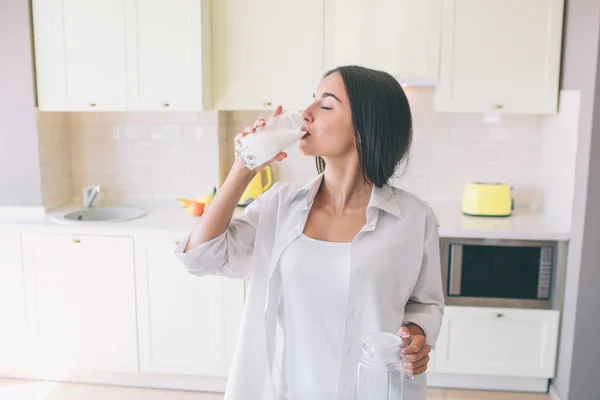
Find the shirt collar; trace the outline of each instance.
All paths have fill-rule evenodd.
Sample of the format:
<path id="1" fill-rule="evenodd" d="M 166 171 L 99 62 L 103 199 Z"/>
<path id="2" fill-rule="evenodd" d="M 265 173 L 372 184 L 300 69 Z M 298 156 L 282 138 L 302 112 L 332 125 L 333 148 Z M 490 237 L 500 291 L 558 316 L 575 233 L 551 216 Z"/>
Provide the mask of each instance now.
<path id="1" fill-rule="evenodd" d="M 387 184 L 385 184 L 380 188 L 373 186 L 369 202 L 367 209 L 374 207 L 382 210 L 398 218 L 402 218 L 402 213 L 396 197 L 393 188 Z M 324 174 L 324 172 L 293 193 L 291 200 L 293 201 L 299 198 L 305 198 L 308 208 L 312 204 L 323 180 Z"/>

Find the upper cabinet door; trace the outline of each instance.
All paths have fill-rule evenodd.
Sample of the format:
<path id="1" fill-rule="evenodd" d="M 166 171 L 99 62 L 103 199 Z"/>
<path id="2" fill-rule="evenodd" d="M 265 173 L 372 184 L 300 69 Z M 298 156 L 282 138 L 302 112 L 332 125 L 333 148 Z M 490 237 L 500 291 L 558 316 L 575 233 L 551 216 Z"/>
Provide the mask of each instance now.
<path id="1" fill-rule="evenodd" d="M 334 53 L 333 61 L 335 65 L 355 64 L 371 68 L 384 70 L 403 82 L 423 84 L 436 84 L 438 76 L 442 0 L 425 0 L 421 1 L 407 0 L 337 0 L 334 9 L 333 49 Z"/>
<path id="2" fill-rule="evenodd" d="M 210 60 L 210 7 L 210 0 L 138 0 L 128 4 L 128 35 L 129 96 L 130 109 L 139 110 L 201 110 L 206 107 L 210 100 L 211 94 L 209 90 L 210 68 L 205 68 L 203 64 L 204 59 Z"/>
<path id="3" fill-rule="evenodd" d="M 32 0 L 32 15 L 34 27 L 34 38 L 36 82 L 38 108 L 43 111 L 67 111 L 67 93 L 65 59 L 64 32 L 63 28 L 64 24 L 63 11 L 61 0 Z"/>
<path id="4" fill-rule="evenodd" d="M 215 89 L 214 100 L 218 109 L 243 110 L 270 109 L 281 103 L 285 108 L 301 109 L 307 106 L 323 72 L 323 50 L 324 0 L 298 0 L 294 1 L 260 0 L 251 1 L 239 0 L 220 0 L 213 3 L 213 45 Z"/>
<path id="5" fill-rule="evenodd" d="M 62 0 L 64 20 L 64 39 L 68 111 L 94 110 L 101 111 L 126 110 L 127 103 L 126 55 L 125 50 L 125 0 L 86 1 L 78 0 Z"/>
<path id="6" fill-rule="evenodd" d="M 467 112 L 480 112 L 495 111 L 511 113 L 556 113 L 558 97 L 563 9 L 563 0 L 490 0 L 486 1 L 472 0 L 444 0 L 443 8 L 440 84 L 436 91 L 436 109 L 440 111 Z"/>
<path id="7" fill-rule="evenodd" d="M 94 111 L 125 110 L 127 105 L 127 92 L 125 42 L 125 0 L 82 1 L 78 0 L 33 0 L 34 34 L 38 100 L 40 111 Z"/>

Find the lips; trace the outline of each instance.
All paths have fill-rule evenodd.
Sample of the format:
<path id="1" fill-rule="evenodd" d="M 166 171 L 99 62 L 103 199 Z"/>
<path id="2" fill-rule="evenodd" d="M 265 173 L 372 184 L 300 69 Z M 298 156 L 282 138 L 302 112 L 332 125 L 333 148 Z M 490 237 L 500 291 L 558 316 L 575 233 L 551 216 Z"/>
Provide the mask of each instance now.
<path id="1" fill-rule="evenodd" d="M 304 123 L 300 129 L 300 130 L 306 132 L 304 136 L 301 137 L 301 139 L 304 139 L 311 135 L 309 131 L 306 122 L 305 125 Z"/>

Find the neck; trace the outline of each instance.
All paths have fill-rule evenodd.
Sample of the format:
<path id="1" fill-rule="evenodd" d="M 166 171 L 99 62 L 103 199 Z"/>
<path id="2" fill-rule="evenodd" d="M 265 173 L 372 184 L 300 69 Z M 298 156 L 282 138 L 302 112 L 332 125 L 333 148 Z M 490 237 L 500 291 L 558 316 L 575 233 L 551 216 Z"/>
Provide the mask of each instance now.
<path id="1" fill-rule="evenodd" d="M 369 201 L 372 189 L 372 183 L 366 182 L 362 174 L 357 160 L 343 161 L 331 160 L 327 159 L 323 182 L 320 190 L 321 194 L 322 200 L 330 205 L 336 213 L 340 214 L 346 210 L 362 209 L 366 207 Z"/>

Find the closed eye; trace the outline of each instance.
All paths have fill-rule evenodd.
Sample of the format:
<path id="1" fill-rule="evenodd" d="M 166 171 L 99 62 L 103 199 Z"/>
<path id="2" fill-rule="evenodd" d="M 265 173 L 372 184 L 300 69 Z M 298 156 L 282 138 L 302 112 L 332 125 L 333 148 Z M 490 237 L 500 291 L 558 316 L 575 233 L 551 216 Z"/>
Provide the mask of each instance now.
<path id="1" fill-rule="evenodd" d="M 331 110 L 331 108 L 329 107 L 321 106 L 321 108 L 327 110 Z"/>

